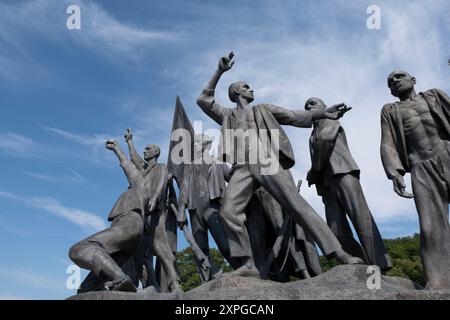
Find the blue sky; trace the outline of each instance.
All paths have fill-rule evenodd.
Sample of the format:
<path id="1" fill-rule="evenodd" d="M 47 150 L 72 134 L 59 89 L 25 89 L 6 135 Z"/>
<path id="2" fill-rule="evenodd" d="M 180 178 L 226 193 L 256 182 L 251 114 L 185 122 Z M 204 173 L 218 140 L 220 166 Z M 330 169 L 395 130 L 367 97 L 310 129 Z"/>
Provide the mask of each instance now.
<path id="1" fill-rule="evenodd" d="M 192 121 L 203 120 L 203 129 L 216 128 L 215 124 L 199 112 L 195 99 L 215 68 L 219 57 L 234 49 L 237 63 L 219 82 L 217 94 L 220 101 L 227 105 L 226 91 L 228 84 L 237 80 L 247 80 L 255 89 L 255 103 L 266 102 L 292 108 L 301 108 L 308 97 L 319 96 L 329 105 L 343 101 L 354 108 L 341 122 L 346 129 L 350 147 L 362 171 L 362 182 L 367 198 L 384 237 L 404 236 L 419 231 L 413 202 L 394 196 L 390 182 L 385 178 L 379 157 L 379 115 L 382 105 L 393 100 L 386 86 L 386 75 L 394 69 L 406 69 L 417 77 L 419 91 L 437 87 L 450 92 L 450 69 L 446 62 L 450 56 L 450 3 L 444 0 L 426 1 L 226 1 L 93 1 L 59 0 L 11 1 L 0 0 L 0 298 L 61 299 L 75 293 L 65 287 L 68 249 L 72 244 L 107 225 L 106 218 L 116 199 L 128 185 L 113 154 L 104 148 L 104 140 L 117 137 L 124 148 L 122 134 L 128 126 L 133 129 L 136 144 L 140 150 L 148 143 L 158 143 L 162 149 L 161 161 L 166 162 L 172 115 L 176 96 L 180 95 Z M 288 127 L 287 132 L 294 146 L 297 162 L 293 171 L 296 178 L 304 178 L 310 164 L 307 141 L 311 131 Z M 370 30 L 366 27 L 367 7 L 376 3 L 381 9 L 381 30 Z M 72 3 L 81 7 L 81 30 L 68 30 L 66 9 Z M 304 186 L 302 193 L 323 217 L 322 205 L 314 190 Z M 180 249 L 187 244 L 180 239 Z"/>

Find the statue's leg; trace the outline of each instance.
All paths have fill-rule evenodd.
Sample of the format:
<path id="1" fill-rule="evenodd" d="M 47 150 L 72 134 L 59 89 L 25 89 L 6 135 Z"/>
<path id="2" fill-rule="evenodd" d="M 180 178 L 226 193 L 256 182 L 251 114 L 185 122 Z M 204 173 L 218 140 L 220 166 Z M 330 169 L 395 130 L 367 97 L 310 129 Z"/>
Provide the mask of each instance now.
<path id="1" fill-rule="evenodd" d="M 202 212 L 199 211 L 203 208 L 200 208 L 196 210 L 189 210 L 190 216 L 190 220 L 192 233 L 197 244 L 205 255 L 209 257 L 210 254 L 209 249 L 208 236 L 208 232 L 206 224 L 202 216 Z"/>
<path id="2" fill-rule="evenodd" d="M 298 192 L 291 174 L 285 170 L 273 175 L 260 175 L 256 177 L 261 184 L 282 206 L 304 230 L 310 234 L 321 249 L 325 256 L 329 258 L 335 257 L 339 262 L 353 264 L 362 262 L 359 258 L 355 258 L 344 252 L 340 244 L 328 226 Z"/>
<path id="3" fill-rule="evenodd" d="M 97 233 L 74 245 L 69 252 L 69 257 L 80 267 L 94 272 L 96 276 L 103 274 L 120 288 L 122 282 L 126 281 L 124 290 L 131 290 L 133 286 L 131 280 L 122 270 L 118 263 L 111 257 L 116 254 L 122 256 L 127 253 L 130 258 L 141 240 L 143 229 L 143 222 L 140 214 L 134 212 L 130 212 L 116 218 L 113 222 L 111 227 Z M 128 279 L 132 284 L 128 287 Z"/>
<path id="4" fill-rule="evenodd" d="M 203 214 L 204 208 L 198 208 L 195 210 L 189 210 L 190 217 L 190 221 L 192 233 L 196 243 L 206 257 L 207 257 L 210 262 L 211 260 L 209 248 L 208 233 L 206 222 L 203 218 Z M 206 273 L 206 272 L 202 270 L 202 266 L 199 260 L 195 259 L 197 269 L 201 277 L 202 282 L 208 281 L 212 278 L 211 272 Z"/>
<path id="5" fill-rule="evenodd" d="M 157 284 L 156 277 L 153 265 L 152 246 L 152 239 L 146 233 L 141 242 L 139 247 L 136 251 L 133 258 L 137 277 L 142 284 L 143 288 L 150 286 L 154 286 L 156 290 L 159 290 L 159 285 Z"/>
<path id="6" fill-rule="evenodd" d="M 90 271 L 86 277 L 82 282 L 79 287 L 77 291 L 77 294 L 94 291 L 101 291 L 105 290 L 104 284 L 108 281 L 110 280 L 102 273 L 98 274 L 97 276 L 95 272 L 91 271 Z"/>
<path id="7" fill-rule="evenodd" d="M 346 174 L 339 180 L 339 198 L 341 203 L 353 224 L 355 230 L 363 248 L 368 263 L 371 264 L 378 265 L 382 271 L 388 271 L 393 266 L 380 233 L 366 201 L 359 179 L 354 174 Z M 343 246 L 345 251 L 346 246 Z"/>
<path id="8" fill-rule="evenodd" d="M 263 205 L 263 201 L 261 198 L 262 190 L 257 190 L 254 194 L 246 210 L 246 226 L 250 239 L 253 257 L 256 266 L 262 273 L 266 272 L 265 267 L 269 249 L 268 237 L 268 233 L 271 229 L 265 215 L 267 212 Z"/>
<path id="9" fill-rule="evenodd" d="M 351 228 L 348 222 L 344 204 L 341 200 L 343 197 L 345 201 L 345 195 L 341 196 L 340 184 L 339 183 L 341 177 L 336 177 L 328 183 L 328 187 L 323 196 L 323 200 L 325 207 L 326 220 L 328 225 L 342 246 L 345 251 L 354 256 L 362 258 L 367 264 L 368 260 L 360 244 L 355 239 Z"/>
<path id="10" fill-rule="evenodd" d="M 174 292 L 181 291 L 181 287 L 179 285 L 178 276 L 175 267 L 175 257 L 170 247 L 165 224 L 165 216 L 162 211 L 157 211 L 151 214 L 154 216 L 151 218 L 156 220 L 150 224 L 154 227 L 150 231 L 150 236 L 154 236 L 153 244 L 153 248 L 157 257 L 159 258 L 161 264 L 164 271 L 164 275 L 167 280 L 168 291 Z M 163 285 L 161 283 L 161 289 L 163 289 Z"/>
<path id="11" fill-rule="evenodd" d="M 204 218 L 208 229 L 217 245 L 220 252 L 227 261 L 230 255 L 228 242 L 225 230 L 222 222 L 219 215 L 220 209 L 220 204 L 215 201 L 210 201 L 210 206 L 205 209 Z"/>
<path id="12" fill-rule="evenodd" d="M 309 275 L 305 257 L 303 245 L 301 248 L 299 243 L 296 243 L 295 239 L 291 238 L 289 242 L 288 246 L 289 253 L 293 263 L 293 272 L 299 273 L 303 273 L 305 276 Z M 302 271 L 307 271 L 305 272 Z"/>
<path id="13" fill-rule="evenodd" d="M 230 251 L 229 244 L 226 231 L 222 220 L 219 214 L 221 207 L 219 201 L 213 199 L 210 203 L 209 207 L 205 209 L 204 218 L 208 229 L 217 245 L 218 249 L 222 255 L 225 259 L 231 266 L 234 269 L 238 268 L 240 265 L 239 261 L 230 257 Z"/>
<path id="14" fill-rule="evenodd" d="M 304 233 L 303 229 L 299 225 L 295 225 L 296 234 L 303 233 L 302 239 L 298 239 L 296 235 L 295 243 L 301 242 L 304 249 L 304 256 L 310 275 L 314 276 L 322 273 L 322 268 L 320 262 L 319 257 L 316 246 L 312 238 L 308 233 Z"/>
<path id="15" fill-rule="evenodd" d="M 450 288 L 450 230 L 448 214 L 449 192 L 448 183 L 445 178 L 443 171 L 450 170 L 449 166 L 443 167 L 443 162 L 432 159 L 416 164 L 411 171 L 411 178 L 415 204 L 419 215 L 421 254 L 425 272 L 427 279 L 427 288 L 432 289 L 446 289 Z"/>
<path id="16" fill-rule="evenodd" d="M 109 253 L 103 248 L 101 244 L 95 241 L 95 237 L 91 237 L 76 244 L 70 249 L 69 255 L 72 261 L 76 263 L 81 268 L 93 271 L 97 276 L 102 272 L 107 275 L 111 279 L 117 279 L 122 277 L 123 273 L 121 269 L 113 259 Z M 109 234 L 110 229 L 102 231 L 101 237 L 103 238 Z"/>
<path id="17" fill-rule="evenodd" d="M 247 166 L 236 167 L 227 187 L 222 203 L 222 206 L 219 214 L 223 224 L 228 240 L 230 251 L 230 257 L 239 261 L 241 261 L 240 265 L 245 264 L 247 260 L 252 259 L 252 254 L 249 236 L 245 224 L 245 211 L 249 202 L 252 197 L 257 184 Z"/>
<path id="18" fill-rule="evenodd" d="M 145 269 L 144 271 L 145 277 L 143 277 L 145 281 L 145 283 L 144 287 L 154 287 L 156 291 L 160 292 L 160 288 L 158 283 L 156 274 L 155 269 L 153 263 L 153 256 L 151 252 L 147 255 L 147 259 L 145 263 Z"/>

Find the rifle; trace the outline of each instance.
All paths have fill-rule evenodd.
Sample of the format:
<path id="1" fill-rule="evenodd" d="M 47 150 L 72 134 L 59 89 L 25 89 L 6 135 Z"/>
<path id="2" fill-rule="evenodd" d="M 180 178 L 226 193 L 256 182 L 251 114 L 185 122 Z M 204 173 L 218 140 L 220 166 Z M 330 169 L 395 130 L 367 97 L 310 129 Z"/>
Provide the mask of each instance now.
<path id="1" fill-rule="evenodd" d="M 200 248 L 196 242 L 192 234 L 189 230 L 187 225 L 185 224 L 182 229 L 184 235 L 186 240 L 189 244 L 193 251 L 195 257 L 199 265 L 200 276 L 204 282 L 209 281 L 211 277 L 211 263 L 207 257 Z M 173 203 L 171 203 L 170 206 L 175 215 L 178 216 L 178 211 Z"/>

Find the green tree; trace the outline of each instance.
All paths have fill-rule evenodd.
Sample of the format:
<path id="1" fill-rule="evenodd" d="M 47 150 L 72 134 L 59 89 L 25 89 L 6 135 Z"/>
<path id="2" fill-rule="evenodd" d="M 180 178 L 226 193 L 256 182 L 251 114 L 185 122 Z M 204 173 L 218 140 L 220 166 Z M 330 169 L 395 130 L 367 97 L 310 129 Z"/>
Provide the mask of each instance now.
<path id="1" fill-rule="evenodd" d="M 324 256 L 320 256 L 319 259 L 323 272 L 325 272 L 334 267 L 338 265 L 340 264 L 334 258 L 329 260 L 327 260 Z"/>
<path id="2" fill-rule="evenodd" d="M 184 291 L 190 290 L 200 285 L 201 281 L 199 273 L 198 273 L 192 248 L 188 247 L 183 250 L 177 253 L 176 260 L 177 258 L 177 266 L 180 277 L 182 287 Z M 218 266 L 225 272 L 231 271 L 230 265 L 225 261 L 223 257 L 217 249 L 211 247 L 210 253 L 213 263 Z"/>
<path id="3" fill-rule="evenodd" d="M 386 247 L 391 257 L 394 267 L 386 274 L 392 276 L 396 276 L 408 278 L 422 286 L 425 285 L 426 280 L 420 255 L 420 237 L 418 233 L 411 237 L 404 237 L 393 239 L 385 240 Z"/>
<path id="4" fill-rule="evenodd" d="M 388 252 L 393 262 L 393 268 L 385 274 L 391 276 L 397 276 L 407 278 L 423 286 L 424 286 L 426 282 L 420 255 L 420 238 L 419 234 L 415 234 L 410 237 L 403 237 L 392 239 L 385 239 L 384 241 Z M 320 256 L 320 262 L 324 272 L 339 264 L 335 259 L 327 260 L 322 256 Z"/>

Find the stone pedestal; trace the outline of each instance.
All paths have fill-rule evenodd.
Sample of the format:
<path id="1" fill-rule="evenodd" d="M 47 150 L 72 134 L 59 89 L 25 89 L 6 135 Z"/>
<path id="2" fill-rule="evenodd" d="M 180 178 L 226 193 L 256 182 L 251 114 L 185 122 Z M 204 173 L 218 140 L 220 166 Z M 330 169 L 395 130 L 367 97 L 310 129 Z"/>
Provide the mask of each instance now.
<path id="1" fill-rule="evenodd" d="M 226 299 L 233 300 L 345 300 L 364 300 L 368 299 L 383 300 L 409 300 L 413 299 L 423 300 L 450 299 L 450 290 L 429 291 L 415 288 L 413 282 L 405 278 L 381 276 L 380 289 L 369 289 L 367 283 L 373 283 L 369 278 L 372 274 L 367 272 L 369 266 L 361 265 L 340 265 L 314 278 L 286 283 L 280 283 L 256 278 L 234 277 L 222 277 L 204 284 L 190 291 L 176 294 L 166 293 L 155 293 L 149 290 L 142 290 L 136 293 L 118 292 L 90 292 L 73 296 L 67 299 L 74 300 L 222 300 Z"/>

